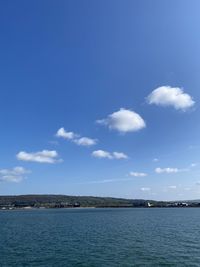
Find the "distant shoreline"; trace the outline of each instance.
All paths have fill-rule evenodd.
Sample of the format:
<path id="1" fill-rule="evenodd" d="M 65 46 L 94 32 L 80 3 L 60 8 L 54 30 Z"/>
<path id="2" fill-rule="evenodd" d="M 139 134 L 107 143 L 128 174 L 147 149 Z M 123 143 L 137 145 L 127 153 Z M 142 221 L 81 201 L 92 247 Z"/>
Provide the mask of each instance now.
<path id="1" fill-rule="evenodd" d="M 0 210 L 16 210 L 45 209 L 71 209 L 106 208 L 177 208 L 200 207 L 200 200 L 186 201 L 161 201 L 138 199 L 128 199 L 108 197 L 79 196 L 57 195 L 19 195 L 17 196 L 0 196 Z"/>

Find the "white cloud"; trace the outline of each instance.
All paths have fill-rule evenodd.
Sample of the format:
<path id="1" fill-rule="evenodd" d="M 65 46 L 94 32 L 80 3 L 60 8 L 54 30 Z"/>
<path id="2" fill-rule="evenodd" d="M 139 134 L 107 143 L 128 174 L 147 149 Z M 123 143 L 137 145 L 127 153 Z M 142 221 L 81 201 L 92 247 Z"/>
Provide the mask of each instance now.
<path id="1" fill-rule="evenodd" d="M 112 154 L 113 158 L 118 159 L 126 159 L 129 157 L 127 155 L 121 152 L 113 152 L 113 156 Z"/>
<path id="2" fill-rule="evenodd" d="M 154 162 L 158 162 L 160 160 L 158 158 L 154 158 L 153 161 Z"/>
<path id="3" fill-rule="evenodd" d="M 111 153 L 107 151 L 101 150 L 97 150 L 92 152 L 92 156 L 98 158 L 116 159 L 127 159 L 128 157 L 127 155 L 121 152 L 115 152 Z"/>
<path id="4" fill-rule="evenodd" d="M 80 184 L 101 184 L 108 183 L 123 182 L 132 181 L 132 178 L 123 178 L 121 179 L 108 179 L 98 180 L 90 181 L 82 183 Z"/>
<path id="5" fill-rule="evenodd" d="M 11 182 L 16 182 L 16 183 L 20 182 L 25 178 L 24 175 L 28 173 L 30 173 L 31 172 L 22 167 L 16 167 L 12 169 L 0 169 L 0 181 Z"/>
<path id="6" fill-rule="evenodd" d="M 82 137 L 78 139 L 73 140 L 75 141 L 73 142 L 77 144 L 77 145 L 84 146 L 91 146 L 96 144 L 97 142 L 97 140 L 96 139 L 92 139 L 87 137 Z"/>
<path id="7" fill-rule="evenodd" d="M 64 131 L 66 130 L 62 127 L 62 128 L 59 129 L 56 134 L 57 137 L 61 137 L 62 138 L 71 140 L 77 137 L 77 135 L 75 133 L 71 132 Z"/>
<path id="8" fill-rule="evenodd" d="M 122 133 L 138 131 L 146 126 L 145 122 L 141 116 L 135 112 L 130 110 L 121 108 L 120 110 L 113 113 L 109 115 L 108 116 L 107 118 L 99 120 L 97 120 L 97 123 L 108 126 L 109 129 L 116 130 Z"/>
<path id="9" fill-rule="evenodd" d="M 55 163 L 60 161 L 60 159 L 58 159 L 58 153 L 55 151 L 44 150 L 42 151 L 29 153 L 22 151 L 17 154 L 17 158 L 18 160 L 34 162 L 45 163 Z"/>
<path id="10" fill-rule="evenodd" d="M 163 173 L 168 173 L 168 174 L 172 173 L 176 173 L 182 171 L 184 171 L 177 168 L 171 168 L 167 167 L 169 168 L 157 168 L 156 167 L 155 172 L 160 174 Z"/>
<path id="11" fill-rule="evenodd" d="M 139 172 L 130 172 L 130 175 L 136 177 L 143 177 L 147 176 L 147 173 Z"/>
<path id="12" fill-rule="evenodd" d="M 151 190 L 151 188 L 147 187 L 142 187 L 140 190 L 144 192 L 147 192 Z"/>
<path id="13" fill-rule="evenodd" d="M 59 137 L 70 140 L 76 144 L 82 146 L 91 146 L 96 144 L 97 143 L 97 139 L 94 139 L 86 137 L 81 137 L 77 134 L 76 134 L 73 132 L 69 132 L 65 131 L 65 130 L 63 127 L 61 128 L 57 131 L 56 136 Z"/>
<path id="14" fill-rule="evenodd" d="M 92 156 L 98 158 L 105 158 L 112 159 L 112 157 L 111 153 L 103 150 L 97 150 L 92 152 Z"/>
<path id="15" fill-rule="evenodd" d="M 182 89 L 178 87 L 162 86 L 152 91 L 150 95 L 147 98 L 147 102 L 150 104 L 154 104 L 160 106 L 173 106 L 175 109 L 180 110 L 186 110 L 191 107 L 194 106 L 195 102 L 189 94 L 185 93 L 184 93 L 183 89 Z"/>

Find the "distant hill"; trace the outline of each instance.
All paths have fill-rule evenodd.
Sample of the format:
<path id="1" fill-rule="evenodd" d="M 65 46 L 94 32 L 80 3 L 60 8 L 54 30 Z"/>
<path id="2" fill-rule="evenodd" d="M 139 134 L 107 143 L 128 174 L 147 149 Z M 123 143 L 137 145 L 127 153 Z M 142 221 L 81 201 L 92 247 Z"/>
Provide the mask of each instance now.
<path id="1" fill-rule="evenodd" d="M 30 208 L 59 208 L 82 207 L 94 207 L 98 208 L 103 207 L 147 207 L 200 207 L 200 200 L 186 201 L 158 201 L 138 199 L 128 199 L 108 197 L 79 196 L 57 195 L 18 195 L 16 196 L 0 196 L 0 209 Z"/>
<path id="2" fill-rule="evenodd" d="M 16 196 L 0 196 L 0 206 L 7 205 L 11 205 L 19 207 L 21 206 L 42 207 L 42 206 L 47 207 L 57 207 L 61 206 L 68 207 L 74 206 L 87 207 L 131 207 L 148 206 L 148 200 L 135 200 L 119 198 L 105 197 L 80 196 L 57 195 L 18 195 Z M 156 201 L 151 201 L 154 202 Z"/>

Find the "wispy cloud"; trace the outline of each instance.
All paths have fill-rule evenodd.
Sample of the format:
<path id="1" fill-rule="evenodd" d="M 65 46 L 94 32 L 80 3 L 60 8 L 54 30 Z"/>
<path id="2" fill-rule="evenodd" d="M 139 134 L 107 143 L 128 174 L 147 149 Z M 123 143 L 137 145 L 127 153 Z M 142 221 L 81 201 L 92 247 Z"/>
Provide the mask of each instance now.
<path id="1" fill-rule="evenodd" d="M 122 133 L 133 132 L 137 131 L 145 127 L 146 127 L 145 121 L 143 119 L 139 114 L 131 110 L 130 110 L 122 108 L 120 110 L 113 113 L 107 116 L 107 118 L 95 121 L 99 124 L 103 125 L 108 126 L 109 129 L 116 130 Z"/>
<path id="2" fill-rule="evenodd" d="M 123 178 L 119 179 L 107 179 L 99 180 L 87 181 L 80 184 L 98 184 L 111 183 L 120 182 L 133 181 L 133 179 L 131 178 Z"/>
<path id="3" fill-rule="evenodd" d="M 97 150 L 92 152 L 92 156 L 98 158 L 116 159 L 127 159 L 128 157 L 127 155 L 121 152 L 112 152 L 112 153 L 107 151 L 101 150 Z"/>
<path id="4" fill-rule="evenodd" d="M 189 94 L 185 93 L 184 93 L 183 89 L 182 89 L 178 87 L 162 86 L 152 91 L 151 93 L 147 98 L 147 102 L 150 104 L 154 104 L 160 106 L 171 106 L 178 110 L 186 110 L 194 106 L 195 102 Z"/>
<path id="5" fill-rule="evenodd" d="M 97 139 L 93 139 L 88 137 L 79 137 L 81 136 L 73 132 L 69 131 L 66 131 L 63 127 L 61 128 L 57 131 L 56 136 L 62 138 L 69 140 L 70 140 L 76 144 L 82 146 L 91 146 L 96 145 L 98 140 Z"/>
<path id="6" fill-rule="evenodd" d="M 54 140 L 52 140 L 48 142 L 50 145 L 57 146 L 59 145 L 59 142 Z"/>
<path id="7" fill-rule="evenodd" d="M 188 171 L 188 169 L 181 169 L 168 167 L 166 168 L 161 168 L 159 167 L 155 169 L 155 172 L 159 174 L 165 173 L 169 174 L 181 172 Z"/>
<path id="8" fill-rule="evenodd" d="M 0 181 L 9 182 L 13 182 L 18 183 L 22 181 L 25 177 L 24 175 L 28 173 L 30 173 L 30 171 L 25 169 L 26 168 L 20 167 L 15 167 L 12 169 L 0 169 Z"/>
<path id="9" fill-rule="evenodd" d="M 54 150 L 51 151 L 47 150 L 42 150 L 44 151 L 34 152 L 28 153 L 23 151 L 19 152 L 16 157 L 17 157 L 18 160 L 33 162 L 44 163 L 52 163 L 50 164 L 56 163 L 61 161 L 62 160 L 58 158 L 58 153 Z"/>
<path id="10" fill-rule="evenodd" d="M 143 177 L 147 176 L 147 173 L 139 172 L 131 172 L 129 173 L 131 176 L 138 177 Z"/>

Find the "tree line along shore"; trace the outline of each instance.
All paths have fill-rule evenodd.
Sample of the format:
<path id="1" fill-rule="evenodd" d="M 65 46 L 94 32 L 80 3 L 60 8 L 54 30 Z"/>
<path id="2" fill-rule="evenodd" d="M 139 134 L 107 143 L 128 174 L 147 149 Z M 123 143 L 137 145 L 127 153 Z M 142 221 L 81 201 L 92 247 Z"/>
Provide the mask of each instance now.
<path id="1" fill-rule="evenodd" d="M 148 208 L 159 207 L 200 207 L 200 200 L 188 201 L 157 201 L 153 200 L 133 199 L 128 199 L 108 197 L 79 196 L 55 195 L 19 195 L 15 196 L 0 196 L 0 209 L 3 210 L 21 209 L 42 208 L 84 208 L 88 207 L 95 208 L 107 208 L 111 207 L 116 208 L 137 208 L 144 207 Z"/>

